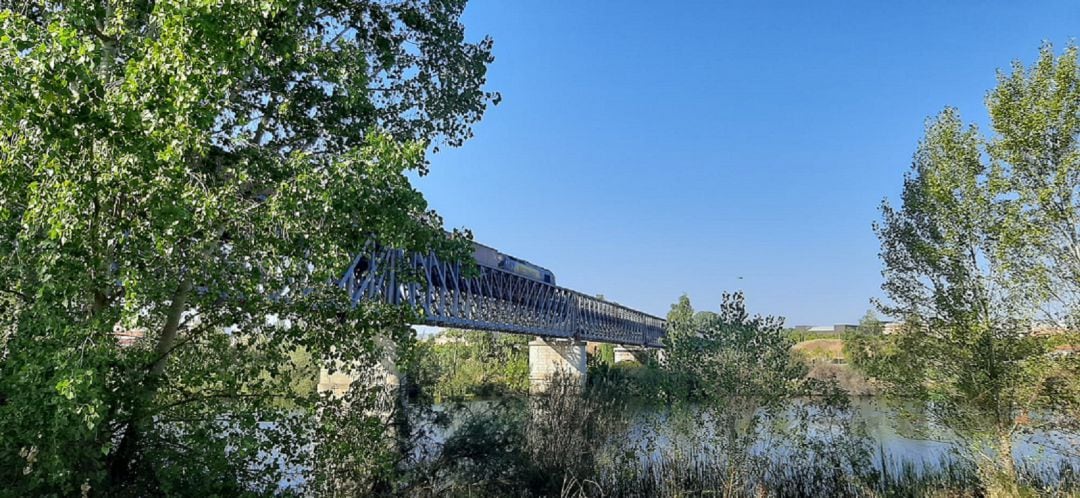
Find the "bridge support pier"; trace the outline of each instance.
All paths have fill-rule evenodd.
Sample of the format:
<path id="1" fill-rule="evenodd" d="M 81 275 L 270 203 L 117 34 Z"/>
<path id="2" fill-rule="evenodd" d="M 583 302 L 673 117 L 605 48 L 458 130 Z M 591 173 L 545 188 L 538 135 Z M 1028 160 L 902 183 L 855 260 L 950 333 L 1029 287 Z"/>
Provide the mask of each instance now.
<path id="1" fill-rule="evenodd" d="M 340 398 L 345 395 L 354 382 L 362 382 L 369 385 L 382 385 L 389 395 L 396 394 L 401 384 L 401 374 L 396 365 L 396 347 L 392 341 L 384 337 L 378 337 L 375 342 L 383 351 L 379 362 L 367 371 L 359 370 L 340 363 L 335 365 L 335 370 L 332 374 L 325 368 L 320 369 L 317 391 L 322 392 L 330 391 L 334 398 Z"/>
<path id="2" fill-rule="evenodd" d="M 616 345 L 614 348 L 614 363 L 618 363 L 633 361 L 642 363 L 646 362 L 644 356 L 646 352 L 644 348 L 632 346 Z"/>
<path id="3" fill-rule="evenodd" d="M 316 414 L 316 424 L 342 424 L 347 427 L 359 419 L 353 418 L 357 413 L 365 417 L 374 417 L 382 427 L 380 442 L 384 447 L 403 456 L 409 449 L 407 442 L 413 433 L 409 418 L 408 402 L 403 383 L 407 379 L 397 366 L 397 346 L 389 337 L 379 336 L 374 339 L 380 351 L 378 362 L 372 365 L 335 361 L 333 374 L 326 368 L 320 368 L 317 390 L 320 394 L 328 392 L 332 400 L 343 401 L 343 405 L 329 405 L 333 408 L 328 412 L 321 408 Z M 361 406 L 351 405 L 356 398 L 346 398 L 351 389 L 373 389 L 376 397 L 372 400 L 365 395 Z M 354 483 L 346 479 L 342 484 L 346 487 Z M 348 459 L 353 455 L 338 455 Z M 332 457 L 328 462 L 335 461 L 339 457 Z"/>
<path id="4" fill-rule="evenodd" d="M 556 378 L 566 378 L 571 379 L 580 387 L 584 386 L 587 377 L 586 354 L 586 343 L 582 341 L 555 339 L 544 339 L 539 337 L 529 342 L 530 393 L 540 393 L 545 392 Z"/>

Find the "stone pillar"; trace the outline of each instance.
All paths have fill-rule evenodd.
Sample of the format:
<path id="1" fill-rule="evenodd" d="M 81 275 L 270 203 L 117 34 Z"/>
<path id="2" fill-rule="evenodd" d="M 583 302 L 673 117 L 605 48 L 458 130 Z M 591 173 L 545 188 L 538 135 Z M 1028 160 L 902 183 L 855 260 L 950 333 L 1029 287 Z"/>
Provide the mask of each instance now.
<path id="1" fill-rule="evenodd" d="M 334 398 L 339 398 L 345 395 L 353 382 L 369 382 L 368 378 L 381 384 L 388 390 L 395 391 L 399 388 L 401 383 L 400 374 L 393 368 L 388 368 L 381 363 L 375 367 L 376 372 L 370 376 L 338 365 L 333 374 L 327 369 L 320 369 L 319 380 L 317 387 L 317 392 L 331 391 Z"/>
<path id="2" fill-rule="evenodd" d="M 656 351 L 656 358 L 659 364 L 666 366 L 667 364 L 667 349 L 660 349 Z"/>
<path id="3" fill-rule="evenodd" d="M 641 348 L 622 346 L 624 345 L 616 345 L 614 348 L 614 361 L 616 364 L 629 361 L 644 362 L 637 355 L 644 352 L 639 349 Z"/>
<path id="4" fill-rule="evenodd" d="M 582 341 L 537 338 L 529 343 L 530 388 L 530 392 L 537 393 L 546 391 L 553 379 L 557 376 L 574 378 L 581 387 L 587 379 L 586 352 L 586 343 Z"/>
<path id="5" fill-rule="evenodd" d="M 395 392 L 399 389 L 401 382 L 401 375 L 396 365 L 396 348 L 392 341 L 381 337 L 376 339 L 377 346 L 383 350 L 382 356 L 378 363 L 368 372 L 360 371 L 342 364 L 336 364 L 333 375 L 326 369 L 320 369 L 319 380 L 317 387 L 318 393 L 330 391 L 335 398 L 339 398 L 345 395 L 353 382 L 365 382 L 382 384 L 389 393 Z"/>
<path id="6" fill-rule="evenodd" d="M 335 362 L 333 375 L 325 368 L 320 369 L 317 389 L 320 394 L 328 392 L 333 399 L 341 402 L 355 382 L 357 387 L 374 388 L 376 396 L 373 403 L 355 407 L 348 398 L 342 409 L 325 412 L 322 408 L 315 414 L 318 425 L 340 423 L 349 424 L 350 411 L 357 407 L 364 416 L 375 417 L 381 425 L 380 442 L 388 449 L 405 456 L 412 432 L 409 422 L 406 392 L 402 389 L 403 375 L 397 367 L 397 348 L 393 341 L 385 337 L 376 337 L 375 342 L 380 354 L 378 363 L 366 366 L 356 363 Z M 356 483 L 347 478 L 331 484 L 332 488 L 348 489 Z M 329 450 L 334 455 L 337 450 Z M 352 454 L 344 457 L 351 458 Z"/>

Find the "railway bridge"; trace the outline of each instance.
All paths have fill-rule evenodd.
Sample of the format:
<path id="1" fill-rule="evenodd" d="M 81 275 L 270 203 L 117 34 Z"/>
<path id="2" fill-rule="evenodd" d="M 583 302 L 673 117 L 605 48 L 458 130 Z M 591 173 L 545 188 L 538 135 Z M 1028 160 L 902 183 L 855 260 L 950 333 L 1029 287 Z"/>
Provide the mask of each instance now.
<path id="1" fill-rule="evenodd" d="M 351 297 L 354 303 L 373 301 L 412 306 L 420 312 L 426 325 L 493 331 L 535 336 L 529 345 L 531 391 L 543 391 L 555 375 L 571 375 L 584 382 L 586 373 L 586 341 L 616 344 L 616 361 L 626 360 L 646 348 L 663 348 L 665 320 L 649 314 L 556 285 L 553 272 L 479 244 L 474 246 L 475 270 L 458 262 L 445 261 L 434 254 L 410 254 L 398 249 L 387 249 L 370 241 L 354 259 L 339 284 Z M 346 388 L 352 379 L 345 373 L 331 375 L 325 372 L 320 377 L 320 389 L 337 391 Z M 384 365 L 389 383 L 397 383 L 393 364 Z"/>

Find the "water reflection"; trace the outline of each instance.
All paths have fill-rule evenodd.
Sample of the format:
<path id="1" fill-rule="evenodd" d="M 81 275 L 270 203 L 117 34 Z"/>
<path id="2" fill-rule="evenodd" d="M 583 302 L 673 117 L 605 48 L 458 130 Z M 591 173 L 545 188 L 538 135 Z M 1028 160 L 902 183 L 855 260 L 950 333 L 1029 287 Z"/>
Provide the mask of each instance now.
<path id="1" fill-rule="evenodd" d="M 931 420 L 912 405 L 900 407 L 876 398 L 856 398 L 851 400 L 851 408 L 839 419 L 832 414 L 815 413 L 813 407 L 802 406 L 781 411 L 775 416 L 763 416 L 765 423 L 757 428 L 758 437 L 751 451 L 783 459 L 795 451 L 787 437 L 799 436 L 837 444 L 862 444 L 871 462 L 877 469 L 895 470 L 906 465 L 919 469 L 933 469 L 957 456 L 955 449 L 963 442 L 947 429 Z M 621 441 L 643 458 L 659 459 L 666 453 L 698 448 L 715 440 L 717 423 L 707 411 L 695 411 L 692 407 L 682 410 L 652 407 L 636 407 L 629 412 L 630 421 L 624 434 L 611 439 Z M 1036 431 L 1030 434 L 1018 434 L 1012 451 L 1019 464 L 1037 468 L 1053 468 L 1065 461 L 1080 463 L 1076 450 L 1080 445 L 1080 436 L 1054 431 Z M 447 427 L 433 427 L 426 453 L 431 454 L 461 423 L 467 413 L 479 413 L 499 406 L 500 400 L 479 400 L 457 403 L 436 405 L 435 410 L 453 415 Z"/>

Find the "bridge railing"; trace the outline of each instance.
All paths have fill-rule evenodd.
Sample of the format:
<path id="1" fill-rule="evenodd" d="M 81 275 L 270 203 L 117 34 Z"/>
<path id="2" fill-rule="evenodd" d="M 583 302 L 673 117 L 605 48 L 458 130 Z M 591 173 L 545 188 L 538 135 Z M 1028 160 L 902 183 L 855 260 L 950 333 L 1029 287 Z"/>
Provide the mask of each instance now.
<path id="1" fill-rule="evenodd" d="M 575 291 L 531 279 L 496 268 L 478 264 L 478 272 L 467 275 L 460 263 L 443 261 L 433 254 L 407 254 L 401 250 L 376 248 L 374 244 L 369 244 L 353 261 L 340 284 L 352 297 L 353 301 L 374 300 L 395 304 L 406 304 L 421 310 L 426 324 L 622 344 L 661 347 L 665 323 L 663 319 L 614 303 L 595 298 Z"/>

